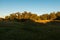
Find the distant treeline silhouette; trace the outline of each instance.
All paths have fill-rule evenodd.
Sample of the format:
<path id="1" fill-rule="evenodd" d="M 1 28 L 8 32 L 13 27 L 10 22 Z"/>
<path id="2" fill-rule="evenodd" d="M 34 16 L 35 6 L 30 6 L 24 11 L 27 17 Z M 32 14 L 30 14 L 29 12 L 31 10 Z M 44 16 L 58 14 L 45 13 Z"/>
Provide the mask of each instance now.
<path id="1" fill-rule="evenodd" d="M 25 11 L 22 13 L 18 12 L 10 14 L 9 16 L 5 16 L 5 18 L 0 18 L 0 21 L 14 21 L 12 20 L 16 21 L 20 21 L 21 19 L 25 19 L 38 20 L 60 20 L 60 12 L 55 12 L 57 13 L 53 12 L 49 14 L 44 14 L 39 16 L 36 14 L 34 14 L 30 12 Z"/>

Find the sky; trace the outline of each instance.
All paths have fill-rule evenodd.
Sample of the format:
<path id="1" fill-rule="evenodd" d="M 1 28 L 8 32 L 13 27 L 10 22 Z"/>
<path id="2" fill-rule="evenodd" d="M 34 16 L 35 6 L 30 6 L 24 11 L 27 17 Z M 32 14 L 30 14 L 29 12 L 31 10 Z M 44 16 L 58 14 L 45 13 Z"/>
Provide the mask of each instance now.
<path id="1" fill-rule="evenodd" d="M 0 17 L 3 17 L 12 13 L 19 12 L 24 12 L 25 11 L 34 13 L 39 15 L 48 13 L 53 12 L 55 12 L 60 11 L 60 0 L 0 0 Z"/>

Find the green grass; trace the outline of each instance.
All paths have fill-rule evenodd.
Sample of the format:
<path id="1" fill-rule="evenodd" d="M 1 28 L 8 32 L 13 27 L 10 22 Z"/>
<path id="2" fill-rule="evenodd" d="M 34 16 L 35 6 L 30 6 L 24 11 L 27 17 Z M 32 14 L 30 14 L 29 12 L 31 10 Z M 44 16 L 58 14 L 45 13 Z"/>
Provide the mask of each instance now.
<path id="1" fill-rule="evenodd" d="M 52 22 L 45 24 L 32 22 L 0 22 L 0 40 L 60 40 L 60 25 L 59 27 L 60 23 L 58 22 Z"/>

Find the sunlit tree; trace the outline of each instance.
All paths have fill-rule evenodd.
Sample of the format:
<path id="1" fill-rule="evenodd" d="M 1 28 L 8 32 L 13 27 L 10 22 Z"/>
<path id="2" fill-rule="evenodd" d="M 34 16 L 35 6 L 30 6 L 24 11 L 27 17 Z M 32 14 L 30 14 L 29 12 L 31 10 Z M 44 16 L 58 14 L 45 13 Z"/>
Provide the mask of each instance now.
<path id="1" fill-rule="evenodd" d="M 49 19 L 49 15 L 48 14 L 44 14 L 40 16 L 41 20 L 48 20 Z"/>
<path id="2" fill-rule="evenodd" d="M 52 20 L 57 18 L 55 12 L 51 13 L 50 13 L 49 17 L 51 21 Z"/>
<path id="3" fill-rule="evenodd" d="M 58 17 L 60 17 L 60 12 L 57 12 L 56 15 Z"/>

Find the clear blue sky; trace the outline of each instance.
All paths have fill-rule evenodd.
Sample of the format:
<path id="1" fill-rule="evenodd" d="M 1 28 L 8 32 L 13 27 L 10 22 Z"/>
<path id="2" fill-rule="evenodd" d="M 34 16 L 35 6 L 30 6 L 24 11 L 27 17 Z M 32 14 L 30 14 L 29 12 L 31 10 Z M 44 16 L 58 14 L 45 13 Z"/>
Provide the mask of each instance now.
<path id="1" fill-rule="evenodd" d="M 7 15 L 11 13 L 17 12 L 30 11 L 30 12 L 38 14 L 38 15 L 41 14 L 47 13 L 55 11 L 55 12 L 60 11 L 60 0 L 0 0 L 0 17 L 3 16 Z"/>

